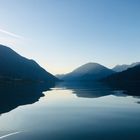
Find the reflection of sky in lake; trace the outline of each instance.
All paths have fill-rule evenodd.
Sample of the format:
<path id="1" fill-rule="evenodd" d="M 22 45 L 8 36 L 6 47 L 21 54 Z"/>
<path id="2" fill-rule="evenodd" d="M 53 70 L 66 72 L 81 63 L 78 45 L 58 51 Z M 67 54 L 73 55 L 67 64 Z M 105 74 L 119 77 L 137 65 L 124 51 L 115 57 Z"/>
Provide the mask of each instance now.
<path id="1" fill-rule="evenodd" d="M 40 98 L 39 101 L 34 104 L 30 105 L 21 106 L 15 109 L 8 113 L 2 114 L 0 117 L 0 135 L 11 133 L 18 131 L 22 131 L 23 132 L 9 137 L 9 140 L 28 139 L 35 139 L 35 140 L 40 138 L 44 140 L 49 139 L 55 140 L 62 139 L 94 139 L 96 140 L 104 138 L 105 139 L 124 139 L 135 138 L 140 135 L 140 124 L 139 126 L 140 118 L 140 107 L 138 103 L 139 99 L 131 96 L 124 96 L 120 90 L 120 94 L 118 93 L 119 91 L 115 91 L 116 95 L 109 95 L 96 98 L 90 98 L 78 97 L 74 91 L 69 89 L 57 87 L 49 91 L 44 92 L 45 96 Z"/>

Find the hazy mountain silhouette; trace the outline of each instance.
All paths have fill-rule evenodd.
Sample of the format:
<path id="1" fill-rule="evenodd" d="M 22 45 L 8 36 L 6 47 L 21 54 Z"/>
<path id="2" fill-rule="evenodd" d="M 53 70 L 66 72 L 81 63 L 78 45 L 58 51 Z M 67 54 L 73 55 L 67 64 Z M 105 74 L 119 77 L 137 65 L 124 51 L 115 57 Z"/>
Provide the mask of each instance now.
<path id="1" fill-rule="evenodd" d="M 128 69 L 129 68 L 135 67 L 135 66 L 140 64 L 140 62 L 136 62 L 129 65 L 127 64 L 120 65 L 116 65 L 112 70 L 117 72 L 121 72 Z"/>
<path id="2" fill-rule="evenodd" d="M 112 85 L 114 85 L 120 87 L 128 87 L 129 89 L 133 87 L 133 88 L 138 89 L 136 88 L 140 87 L 140 65 L 138 65 L 132 68 L 130 68 L 122 72 L 116 73 L 111 75 L 106 78 L 103 79 L 103 81 L 108 83 Z M 140 93 L 139 94 L 140 96 Z"/>
<path id="3" fill-rule="evenodd" d="M 67 74 L 63 75 L 57 75 L 57 77 L 63 80 L 72 81 L 70 80 L 75 81 L 93 81 L 98 80 L 102 78 L 106 77 L 114 73 L 115 72 L 97 63 L 88 63 L 79 67 L 73 71 Z"/>
<path id="4" fill-rule="evenodd" d="M 48 84 L 42 84 L 34 83 L 32 84 L 16 84 L 4 85 L 0 85 L 0 114 L 8 112 L 14 109 L 19 106 L 23 105 L 30 104 L 34 103 L 38 101 L 40 97 L 44 96 L 42 92 L 45 91 L 49 90 L 50 87 L 55 85 L 52 85 L 48 87 Z"/>
<path id="5" fill-rule="evenodd" d="M 49 73 L 41 67 L 33 60 L 31 60 L 21 56 L 11 49 L 5 46 L 1 45 L 0 46 L 0 82 L 9 81 L 7 82 L 14 81 L 28 81 L 43 82 L 47 82 L 49 84 L 54 82 L 58 80 L 58 79 L 51 74 Z"/>

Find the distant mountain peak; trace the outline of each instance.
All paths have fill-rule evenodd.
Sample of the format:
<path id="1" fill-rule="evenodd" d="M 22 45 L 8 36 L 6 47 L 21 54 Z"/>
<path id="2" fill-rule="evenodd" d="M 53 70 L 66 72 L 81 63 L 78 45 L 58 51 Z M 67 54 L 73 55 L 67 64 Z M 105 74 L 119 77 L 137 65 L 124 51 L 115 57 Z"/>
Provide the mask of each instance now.
<path id="1" fill-rule="evenodd" d="M 100 68 L 106 68 L 106 67 L 100 64 L 96 63 L 90 63 L 92 62 L 88 63 L 87 63 L 79 67 L 72 72 L 81 72 L 79 71 L 83 72 L 87 72 L 94 69 L 94 70 Z"/>
<path id="2" fill-rule="evenodd" d="M 136 82 L 139 84 L 140 84 L 140 65 L 136 65 L 136 66 L 129 68 L 127 70 L 113 74 L 104 79 L 105 80 L 102 80 L 107 82 L 121 84 L 119 83 L 124 84 L 126 84 Z"/>
<path id="3" fill-rule="evenodd" d="M 113 70 L 117 72 L 121 72 L 127 70 L 129 68 L 131 68 L 135 66 L 140 64 L 140 62 L 135 62 L 131 64 L 127 64 L 117 65 L 111 70 Z"/>
<path id="4" fill-rule="evenodd" d="M 113 72 L 113 71 L 100 64 L 96 63 L 95 63 L 89 62 L 91 63 L 87 63 L 77 68 L 71 72 L 67 74 L 60 76 L 62 75 L 56 75 L 63 80 L 79 80 L 77 81 L 81 80 L 83 81 L 84 80 L 97 80 L 101 78 L 105 77 L 115 72 Z"/>

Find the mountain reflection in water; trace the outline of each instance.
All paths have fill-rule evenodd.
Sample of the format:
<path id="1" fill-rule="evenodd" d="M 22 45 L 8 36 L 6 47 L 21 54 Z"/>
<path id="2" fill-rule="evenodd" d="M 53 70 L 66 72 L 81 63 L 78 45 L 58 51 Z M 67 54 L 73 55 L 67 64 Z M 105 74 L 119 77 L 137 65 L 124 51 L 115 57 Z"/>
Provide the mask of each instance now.
<path id="1" fill-rule="evenodd" d="M 8 112 L 14 109 L 19 106 L 23 105 L 30 104 L 34 103 L 38 101 L 40 97 L 44 96 L 42 92 L 45 91 L 49 90 L 49 86 L 48 86 L 44 84 L 13 84 L 9 85 L 0 85 L 0 114 Z"/>
<path id="2" fill-rule="evenodd" d="M 122 86 L 124 85 L 116 85 L 110 84 L 99 82 L 61 82 L 56 85 L 57 88 L 63 88 L 72 90 L 74 94 L 76 94 L 77 97 L 90 98 L 96 98 L 109 95 L 124 96 L 128 96 L 126 95 L 133 96 L 139 98 L 140 94 L 140 86 L 136 85 L 128 85 Z"/>
<path id="3" fill-rule="evenodd" d="M 1 95 L 1 113 L 9 112 L 2 115 L 0 121 L 0 136 L 11 134 L 18 132 L 22 132 L 5 138 L 8 140 L 23 140 L 27 139 L 40 140 L 79 140 L 77 139 L 84 140 L 130 140 L 134 139 L 135 140 L 140 137 L 140 124 L 139 126 L 140 119 L 139 98 L 134 94 L 139 92 L 135 92 L 138 88 L 133 89 L 133 88 L 116 87 L 115 87 L 101 83 L 88 83 L 72 82 L 74 83 L 58 82 L 56 86 L 49 91 L 43 92 L 45 96 L 39 100 L 40 97 L 43 96 L 42 91 L 49 90 L 46 86 L 38 85 L 19 85 L 7 87 L 2 86 L 0 91 Z M 17 108 L 15 108 L 19 106 L 33 103 L 37 102 L 34 104 Z M 131 96 L 127 96 L 131 94 Z M 13 111 L 9 111 L 13 109 Z"/>
<path id="4" fill-rule="evenodd" d="M 50 89 L 50 87 L 54 87 L 54 85 L 48 86 L 44 84 L 15 84 L 12 85 L 0 85 L 0 114 L 8 112 L 14 109 L 19 106 L 23 105 L 30 104 L 37 102 L 40 98 L 40 97 L 44 96 L 42 92 Z M 133 86 L 117 87 L 113 85 L 108 85 L 103 83 L 95 82 L 94 83 L 90 82 L 58 82 L 55 87 L 58 88 L 62 88 L 70 90 L 72 90 L 74 94 L 76 94 L 77 97 L 90 98 L 96 98 L 106 96 L 108 95 L 125 96 L 129 95 L 135 97 L 135 98 L 139 98 L 140 92 L 140 87 L 138 86 Z M 139 102 L 140 101 L 136 102 L 139 103 Z"/>

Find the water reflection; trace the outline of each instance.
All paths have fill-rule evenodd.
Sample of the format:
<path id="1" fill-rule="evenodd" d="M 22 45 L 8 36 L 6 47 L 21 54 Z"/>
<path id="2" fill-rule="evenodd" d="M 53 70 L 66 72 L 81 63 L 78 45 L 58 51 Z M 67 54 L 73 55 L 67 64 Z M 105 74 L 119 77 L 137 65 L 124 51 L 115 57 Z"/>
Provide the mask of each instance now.
<path id="1" fill-rule="evenodd" d="M 21 84 L 17 85 L 0 85 L 0 114 L 8 112 L 17 107 L 21 105 L 31 104 L 36 102 L 40 99 L 39 98 L 43 96 L 42 92 L 45 91 L 49 90 L 49 88 L 54 86 L 55 85 L 48 86 L 44 84 L 28 84 L 22 85 L 24 84 Z M 77 97 L 90 98 L 96 98 L 105 96 L 110 95 L 122 96 L 124 97 L 128 95 L 132 96 L 135 98 L 140 98 L 140 87 L 135 85 L 123 86 L 110 85 L 103 83 L 96 82 L 92 83 L 86 82 L 60 82 L 55 86 L 58 88 L 64 88 L 70 90 L 72 90 L 74 94 L 76 94 Z M 137 102 L 139 105 L 140 101 Z"/>
<path id="2" fill-rule="evenodd" d="M 103 84 L 98 82 L 90 83 L 92 82 L 62 82 L 58 84 L 57 83 L 57 87 L 61 88 L 65 88 L 71 90 L 73 90 L 73 93 L 76 94 L 77 97 L 90 98 L 95 98 L 105 96 L 112 94 L 114 93 L 110 90 L 110 88 Z"/>
<path id="3" fill-rule="evenodd" d="M 123 86 L 104 83 L 98 82 L 91 82 L 93 83 L 89 82 L 60 82 L 62 83 L 58 83 L 56 87 L 61 88 L 65 88 L 73 91 L 74 95 L 75 93 L 77 97 L 90 98 L 96 98 L 109 95 L 123 96 L 124 97 L 128 95 L 131 96 L 135 96 L 133 97 L 139 98 L 140 96 L 140 86 L 131 84 L 132 85 Z"/>
<path id="4" fill-rule="evenodd" d="M 125 140 L 138 139 L 140 136 L 140 113 L 139 104 L 137 104 L 138 100 L 133 98 L 130 96 L 126 98 L 128 89 L 120 88 L 107 85 L 99 83 L 66 83 L 58 83 L 55 88 L 48 92 L 46 92 L 45 97 L 41 98 L 36 104 L 22 107 L 14 110 L 1 116 L 0 123 L 0 136 L 4 135 L 3 134 L 3 129 L 5 134 L 13 133 L 18 131 L 22 133 L 5 138 L 8 140 L 23 140 L 27 139 L 40 140 L 78 140 L 76 139 L 85 140 Z M 5 96 L 5 100 L 4 104 L 2 108 L 7 108 L 12 109 L 22 104 L 27 104 L 35 102 L 39 99 L 42 94 L 42 91 L 49 89 L 38 85 L 26 85 L 24 86 L 18 86 L 7 88 L 5 86 L 3 94 L 7 93 L 8 96 Z M 106 96 L 111 94 L 117 96 Z M 74 94 L 78 96 L 77 97 L 72 95 Z M 84 98 L 76 98 L 78 97 L 82 97 Z M 8 110 L 4 110 L 5 112 Z M 103 98 L 96 98 L 101 97 Z"/>
<path id="5" fill-rule="evenodd" d="M 137 83 L 132 83 L 125 85 L 123 85 L 119 84 L 121 85 L 117 84 L 109 84 L 110 87 L 115 90 L 123 90 L 124 92 L 123 93 L 125 94 L 139 98 L 140 96 L 140 85 Z"/>
<path id="6" fill-rule="evenodd" d="M 31 104 L 36 102 L 38 101 L 40 97 L 44 96 L 42 92 L 45 91 L 49 90 L 50 86 L 49 87 L 45 84 L 17 84 L 19 85 L 15 84 L 11 84 L 13 85 L 0 85 L 0 114 L 8 112 L 12 110 L 21 105 Z M 53 86 L 52 84 L 51 86 Z"/>

